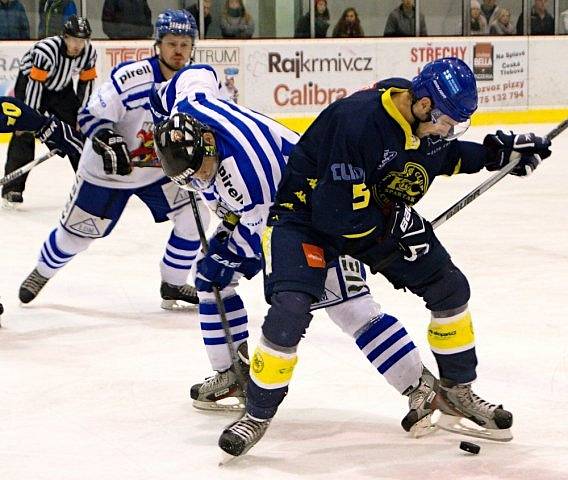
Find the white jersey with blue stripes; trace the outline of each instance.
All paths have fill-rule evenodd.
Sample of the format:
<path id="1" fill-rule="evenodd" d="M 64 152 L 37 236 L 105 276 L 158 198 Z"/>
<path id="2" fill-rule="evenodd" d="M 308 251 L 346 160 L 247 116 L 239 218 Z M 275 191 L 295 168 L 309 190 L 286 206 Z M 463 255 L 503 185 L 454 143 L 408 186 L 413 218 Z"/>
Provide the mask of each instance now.
<path id="1" fill-rule="evenodd" d="M 213 189 L 214 194 L 241 217 L 239 224 L 233 232 L 229 241 L 229 248 L 239 255 L 249 257 L 260 255 L 261 234 L 266 225 L 269 209 L 275 198 L 276 190 L 291 152 L 299 138 L 297 134 L 275 121 L 250 109 L 220 98 L 222 94 L 215 70 L 207 65 L 191 65 L 181 70 L 167 83 L 160 88 L 159 95 L 163 110 L 173 114 L 179 111 L 190 115 L 212 128 L 215 134 L 220 162 Z"/>
<path id="2" fill-rule="evenodd" d="M 94 133 L 103 128 L 109 128 L 123 136 L 131 153 L 145 144 L 153 146 L 153 123 L 150 108 L 149 95 L 154 85 L 165 81 L 159 67 L 159 61 L 157 56 L 143 60 L 123 63 L 114 68 L 109 79 L 100 86 L 92 95 L 87 107 L 80 112 L 78 119 L 81 130 L 87 137 L 80 163 L 78 173 L 89 182 L 101 186 L 112 188 L 135 188 L 151 184 L 163 178 L 164 174 L 161 168 L 143 167 L 135 167 L 130 175 L 109 175 L 104 172 L 102 157 L 93 151 L 91 140 Z"/>

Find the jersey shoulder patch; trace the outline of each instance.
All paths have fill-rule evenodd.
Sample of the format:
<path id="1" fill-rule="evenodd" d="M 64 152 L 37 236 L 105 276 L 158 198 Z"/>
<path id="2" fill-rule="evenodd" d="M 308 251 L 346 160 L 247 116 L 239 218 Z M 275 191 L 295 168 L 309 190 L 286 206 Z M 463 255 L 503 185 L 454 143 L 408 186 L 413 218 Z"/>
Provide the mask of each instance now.
<path id="1" fill-rule="evenodd" d="M 127 62 L 117 65 L 112 71 L 111 76 L 113 82 L 119 93 L 123 93 L 138 86 L 155 82 L 154 81 L 154 72 L 150 63 L 148 60 L 142 60 Z"/>

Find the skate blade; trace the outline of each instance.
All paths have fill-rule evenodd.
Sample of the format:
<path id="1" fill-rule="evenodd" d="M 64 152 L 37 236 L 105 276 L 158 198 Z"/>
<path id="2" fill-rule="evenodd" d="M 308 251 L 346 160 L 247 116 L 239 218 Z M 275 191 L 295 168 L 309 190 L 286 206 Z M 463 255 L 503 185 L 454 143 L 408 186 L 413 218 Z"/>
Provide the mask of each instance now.
<path id="1" fill-rule="evenodd" d="M 222 467 L 226 466 L 231 463 L 235 460 L 239 458 L 239 456 L 234 456 L 220 449 L 220 456 L 218 466 Z"/>
<path id="2" fill-rule="evenodd" d="M 194 311 L 198 308 L 198 304 L 194 304 L 186 302 L 179 300 L 162 300 L 161 307 L 162 309 L 172 311 Z"/>
<path id="3" fill-rule="evenodd" d="M 436 423 L 439 428 L 446 431 L 473 437 L 485 439 L 493 441 L 506 442 L 511 441 L 513 437 L 509 429 L 488 429 L 481 427 L 464 417 L 458 417 L 442 413 Z"/>
<path id="4" fill-rule="evenodd" d="M 419 438 L 430 434 L 434 432 L 438 429 L 438 425 L 432 422 L 432 413 L 431 413 L 421 419 L 412 426 L 409 433 L 415 438 Z"/>
<path id="5" fill-rule="evenodd" d="M 233 412 L 241 412 L 245 409 L 245 405 L 244 398 L 240 397 L 231 397 L 213 402 L 206 402 L 197 400 L 193 400 L 193 407 L 199 410 L 210 411 Z"/>

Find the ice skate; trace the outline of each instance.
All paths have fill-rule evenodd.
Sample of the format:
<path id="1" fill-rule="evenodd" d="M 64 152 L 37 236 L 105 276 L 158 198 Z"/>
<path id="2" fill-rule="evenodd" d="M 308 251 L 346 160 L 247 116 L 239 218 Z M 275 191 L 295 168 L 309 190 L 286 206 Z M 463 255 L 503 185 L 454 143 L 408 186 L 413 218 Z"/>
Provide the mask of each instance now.
<path id="1" fill-rule="evenodd" d="M 246 413 L 243 417 L 225 428 L 219 439 L 218 445 L 224 453 L 228 454 L 222 464 L 231 459 L 245 454 L 251 448 L 263 437 L 272 419 L 258 419 L 253 417 Z"/>
<path id="2" fill-rule="evenodd" d="M 437 404 L 436 399 L 439 389 L 439 382 L 424 365 L 418 386 L 413 388 L 411 387 L 403 394 L 409 396 L 409 411 L 400 423 L 404 430 L 411 433 L 416 438 L 426 435 L 436 430 L 436 425 L 432 423 L 431 418 Z"/>
<path id="3" fill-rule="evenodd" d="M 34 300 L 45 285 L 48 282 L 49 278 L 43 276 L 39 273 L 37 269 L 34 269 L 24 281 L 21 285 L 19 291 L 19 298 L 22 303 L 26 304 Z"/>
<path id="4" fill-rule="evenodd" d="M 3 208 L 10 209 L 17 209 L 23 202 L 23 196 L 21 192 L 11 191 L 13 192 L 8 192 L 2 195 L 2 204 Z"/>
<path id="5" fill-rule="evenodd" d="M 161 308 L 168 310 L 178 310 L 195 309 L 195 306 L 199 304 L 199 301 L 195 287 L 187 284 L 179 286 L 170 284 L 162 281 L 160 291 L 162 299 Z"/>
<path id="6" fill-rule="evenodd" d="M 205 410 L 217 410 L 226 411 L 243 410 L 245 406 L 246 385 L 239 385 L 238 378 L 233 365 L 227 370 L 222 372 L 218 372 L 213 376 L 208 378 L 202 383 L 196 384 L 191 387 L 190 395 L 193 400 L 193 406 L 198 409 Z M 249 364 L 247 343 L 243 342 L 239 347 L 237 351 L 239 358 L 239 367 L 246 383 L 249 379 Z"/>
<path id="7" fill-rule="evenodd" d="M 512 413 L 504 409 L 502 405 L 494 405 L 482 399 L 473 392 L 470 384 L 458 384 L 442 379 L 440 386 L 440 396 L 439 408 L 442 414 L 436 424 L 442 429 L 460 434 L 497 441 L 509 441 L 513 438 L 510 431 L 513 421 Z"/>

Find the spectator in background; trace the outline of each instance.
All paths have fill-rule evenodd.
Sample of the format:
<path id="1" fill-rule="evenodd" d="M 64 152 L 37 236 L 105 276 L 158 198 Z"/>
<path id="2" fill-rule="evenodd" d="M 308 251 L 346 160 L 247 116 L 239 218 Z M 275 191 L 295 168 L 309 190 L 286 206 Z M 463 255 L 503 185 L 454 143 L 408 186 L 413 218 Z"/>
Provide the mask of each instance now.
<path id="1" fill-rule="evenodd" d="M 315 10 L 315 38 L 326 38 L 329 25 L 330 15 L 327 4 L 327 0 L 314 0 Z M 297 23 L 294 38 L 310 38 L 310 14 L 309 10 L 306 14 L 300 17 Z"/>
<path id="2" fill-rule="evenodd" d="M 77 8 L 75 2 L 72 0 L 41 0 L 39 4 L 39 16 L 38 37 L 41 38 L 53 36 L 61 34 L 65 22 L 73 15 L 77 15 Z"/>
<path id="3" fill-rule="evenodd" d="M 211 0 L 203 0 L 204 27 L 203 38 L 207 36 L 208 29 L 212 21 L 211 10 Z M 197 24 L 199 30 L 200 26 L 200 19 L 199 2 L 197 2 L 192 5 L 188 7 L 183 8 L 190 13 L 194 18 Z"/>
<path id="4" fill-rule="evenodd" d="M 246 11 L 243 0 L 227 0 L 221 16 L 221 30 L 223 38 L 251 38 L 254 32 L 255 25 L 251 15 Z"/>
<path id="5" fill-rule="evenodd" d="M 360 37 L 364 37 L 364 32 L 361 26 L 358 14 L 355 8 L 346 8 L 341 17 L 337 23 L 333 31 L 332 36 L 336 38 L 338 37 L 343 38 Z"/>
<path id="6" fill-rule="evenodd" d="M 549 0 L 534 0 L 533 7 L 531 8 L 530 25 L 530 35 L 554 35 L 554 17 L 547 11 L 546 6 Z M 516 28 L 517 34 L 522 35 L 524 30 L 523 14 L 521 14 L 518 19 Z"/>
<path id="7" fill-rule="evenodd" d="M 401 5 L 391 12 L 388 16 L 384 32 L 384 37 L 416 36 L 415 27 L 415 13 L 414 0 L 402 0 Z M 420 14 L 420 36 L 426 36 L 427 32 L 424 15 Z"/>
<path id="8" fill-rule="evenodd" d="M 0 0 L 0 39 L 4 40 L 25 39 L 30 39 L 30 32 L 28 19 L 24 8 L 19 0 Z"/>
<path id="9" fill-rule="evenodd" d="M 489 31 L 490 35 L 513 35 L 516 33 L 513 25 L 510 20 L 511 15 L 509 10 L 504 8 L 500 8 L 497 17 L 496 21 L 490 25 L 490 29 Z"/>
<path id="10" fill-rule="evenodd" d="M 481 11 L 486 20 L 488 27 L 492 24 L 497 21 L 497 16 L 498 18 L 500 8 L 496 4 L 496 0 L 483 0 L 483 4 L 481 6 Z"/>
<path id="11" fill-rule="evenodd" d="M 471 0 L 471 7 L 470 18 L 471 22 L 470 29 L 470 35 L 486 35 L 488 31 L 487 21 L 484 15 L 481 14 L 481 8 L 480 3 L 476 0 Z"/>
<path id="12" fill-rule="evenodd" d="M 567 34 L 568 34 L 568 10 L 565 10 L 560 14 L 563 27 L 564 27 L 564 33 Z"/>
<path id="13" fill-rule="evenodd" d="M 111 39 L 123 39 L 150 38 L 153 34 L 152 16 L 151 11 L 146 0 L 105 0 L 102 13 L 102 27 L 105 34 Z"/>

